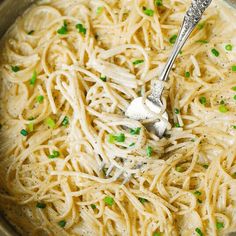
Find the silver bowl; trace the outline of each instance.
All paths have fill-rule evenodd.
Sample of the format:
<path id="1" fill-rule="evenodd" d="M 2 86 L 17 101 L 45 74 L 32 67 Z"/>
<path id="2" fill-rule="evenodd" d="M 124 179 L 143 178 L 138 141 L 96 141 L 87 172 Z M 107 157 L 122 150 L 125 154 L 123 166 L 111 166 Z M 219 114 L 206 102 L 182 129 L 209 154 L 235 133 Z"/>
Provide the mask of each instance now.
<path id="1" fill-rule="evenodd" d="M 18 16 L 22 14 L 32 3 L 36 1 L 37 0 L 0 0 L 0 38 L 2 37 L 7 30 L 14 22 L 17 17 Z M 4 218 L 0 213 L 0 236 L 19 236 L 14 229 Z M 231 6 L 236 9 L 236 0 L 224 0 Z M 234 234 L 230 234 L 230 236 L 236 236 L 236 233 L 232 233 Z"/>

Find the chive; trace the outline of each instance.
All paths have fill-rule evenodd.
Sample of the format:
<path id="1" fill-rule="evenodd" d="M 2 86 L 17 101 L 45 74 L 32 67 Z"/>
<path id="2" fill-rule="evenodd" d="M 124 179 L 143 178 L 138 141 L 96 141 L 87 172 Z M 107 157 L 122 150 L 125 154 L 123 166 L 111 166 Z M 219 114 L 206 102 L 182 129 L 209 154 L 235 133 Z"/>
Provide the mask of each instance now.
<path id="1" fill-rule="evenodd" d="M 96 14 L 99 15 L 102 13 L 104 8 L 102 7 L 98 7 L 96 11 Z"/>
<path id="2" fill-rule="evenodd" d="M 198 196 L 200 196 L 202 193 L 199 191 L 195 191 L 194 194 Z"/>
<path id="3" fill-rule="evenodd" d="M 91 208 L 94 209 L 96 209 L 96 205 L 95 204 L 91 204 Z"/>
<path id="4" fill-rule="evenodd" d="M 135 146 L 135 143 L 134 142 L 130 144 L 129 147 Z"/>
<path id="5" fill-rule="evenodd" d="M 43 103 L 44 99 L 44 96 L 40 95 L 37 97 L 37 102 L 39 103 Z"/>
<path id="6" fill-rule="evenodd" d="M 203 96 L 199 98 L 199 102 L 203 105 L 206 105 L 207 99 L 206 101 L 206 97 Z"/>
<path id="7" fill-rule="evenodd" d="M 204 28 L 205 24 L 205 22 L 201 22 L 203 23 L 199 23 L 197 26 L 198 29 L 200 30 Z"/>
<path id="8" fill-rule="evenodd" d="M 33 132 L 34 130 L 34 126 L 33 122 L 32 122 L 28 124 L 28 128 L 29 132 Z"/>
<path id="9" fill-rule="evenodd" d="M 86 35 L 87 30 L 83 25 L 79 23 L 79 24 L 76 25 L 76 27 L 81 34 Z"/>
<path id="10" fill-rule="evenodd" d="M 197 201 L 200 205 L 202 202 L 202 200 L 201 199 L 197 199 Z"/>
<path id="11" fill-rule="evenodd" d="M 221 113 L 225 113 L 228 112 L 228 108 L 224 105 L 223 104 L 219 106 L 219 110 Z"/>
<path id="12" fill-rule="evenodd" d="M 49 117 L 49 119 L 48 117 L 45 121 L 45 124 L 49 126 L 47 127 L 53 128 L 51 129 L 55 128 L 56 124 L 54 120 L 53 119 Z"/>
<path id="13" fill-rule="evenodd" d="M 200 228 L 196 228 L 195 231 L 199 236 L 204 236 L 204 235 L 201 230 Z"/>
<path id="14" fill-rule="evenodd" d="M 67 126 L 69 123 L 69 118 L 66 116 L 65 116 L 62 122 L 63 127 L 64 126 Z"/>
<path id="15" fill-rule="evenodd" d="M 236 100 L 236 95 L 234 95 L 233 99 Z"/>
<path id="16" fill-rule="evenodd" d="M 141 127 L 137 127 L 139 128 L 131 129 L 130 130 L 130 134 L 133 135 L 139 135 L 140 133 Z"/>
<path id="17" fill-rule="evenodd" d="M 216 227 L 218 230 L 224 228 L 224 223 L 222 222 L 216 222 Z"/>
<path id="18" fill-rule="evenodd" d="M 180 110 L 176 108 L 174 110 L 175 114 L 179 114 L 180 112 Z"/>
<path id="19" fill-rule="evenodd" d="M 154 14 L 154 10 L 150 9 L 148 9 L 145 7 L 143 7 L 143 11 L 145 15 L 146 14 L 148 16 L 153 16 Z"/>
<path id="20" fill-rule="evenodd" d="M 181 49 L 179 53 L 181 56 L 183 53 L 183 51 Z"/>
<path id="21" fill-rule="evenodd" d="M 169 40 L 170 43 L 173 44 L 176 42 L 177 36 L 176 34 L 172 36 Z"/>
<path id="22" fill-rule="evenodd" d="M 140 59 L 133 61 L 133 65 L 136 65 L 144 63 L 144 60 Z"/>
<path id="23" fill-rule="evenodd" d="M 101 78 L 100 79 L 104 82 L 108 81 L 107 80 L 107 77 L 103 75 L 99 77 Z"/>
<path id="24" fill-rule="evenodd" d="M 186 71 L 188 72 L 185 72 L 185 77 L 188 78 L 190 77 L 190 72 Z"/>
<path id="25" fill-rule="evenodd" d="M 155 5 L 159 7 L 162 6 L 163 6 L 163 4 L 162 0 L 155 0 Z"/>
<path id="26" fill-rule="evenodd" d="M 233 128 L 236 129 L 236 125 L 234 125 Z"/>
<path id="27" fill-rule="evenodd" d="M 137 199 L 143 204 L 146 202 L 148 202 L 148 200 L 144 198 L 140 197 Z"/>
<path id="28" fill-rule="evenodd" d="M 125 140 L 125 135 L 122 133 L 118 135 L 112 135 L 110 134 L 108 138 L 108 142 L 110 143 L 114 143 L 115 141 L 118 142 L 124 142 Z"/>
<path id="29" fill-rule="evenodd" d="M 59 152 L 55 150 L 53 150 L 52 155 L 51 153 L 48 157 L 51 159 L 52 159 L 56 158 L 60 156 L 60 152 Z"/>
<path id="30" fill-rule="evenodd" d="M 63 26 L 59 29 L 58 29 L 57 33 L 62 35 L 66 35 L 68 32 L 67 23 L 65 20 Z"/>
<path id="31" fill-rule="evenodd" d="M 46 208 L 46 204 L 44 203 L 38 203 L 37 202 L 36 207 L 42 209 Z"/>
<path id="32" fill-rule="evenodd" d="M 31 35 L 36 31 L 32 30 L 30 31 L 26 34 Z"/>
<path id="33" fill-rule="evenodd" d="M 174 125 L 176 128 L 180 128 L 181 127 L 179 123 L 175 123 Z"/>
<path id="34" fill-rule="evenodd" d="M 233 65 L 232 67 L 232 71 L 235 72 L 236 72 L 236 65 Z"/>
<path id="35" fill-rule="evenodd" d="M 182 167 L 180 166 L 176 166 L 176 171 L 179 172 L 183 172 L 184 171 Z"/>
<path id="36" fill-rule="evenodd" d="M 12 71 L 16 73 L 16 72 L 20 71 L 20 67 L 18 66 L 11 66 Z"/>
<path id="37" fill-rule="evenodd" d="M 233 47 L 231 44 L 227 44 L 225 47 L 225 50 L 230 51 L 232 51 Z"/>
<path id="38" fill-rule="evenodd" d="M 113 197 L 109 196 L 107 196 L 103 199 L 105 203 L 105 204 L 111 206 L 114 204 L 114 200 Z"/>
<path id="39" fill-rule="evenodd" d="M 58 225 L 63 228 L 65 227 L 66 223 L 66 221 L 64 220 L 60 220 L 62 221 L 58 222 Z"/>
<path id="40" fill-rule="evenodd" d="M 146 151 L 147 156 L 150 157 L 151 157 L 153 150 L 154 149 L 150 146 L 147 146 Z"/>
<path id="41" fill-rule="evenodd" d="M 37 74 L 36 70 L 34 70 L 33 74 L 30 80 L 30 85 L 35 85 L 37 78 Z"/>
<path id="42" fill-rule="evenodd" d="M 214 56 L 217 57 L 220 55 L 219 51 L 217 51 L 217 50 L 213 48 L 211 51 Z"/>
<path id="43" fill-rule="evenodd" d="M 206 40 L 197 40 L 196 43 L 208 44 L 207 43 L 209 42 Z"/>
<path id="44" fill-rule="evenodd" d="M 20 132 L 21 135 L 26 136 L 28 135 L 28 132 L 24 129 L 23 128 Z"/>
<path id="45" fill-rule="evenodd" d="M 203 167 L 206 169 L 208 169 L 209 165 L 208 164 L 204 164 Z"/>
<path id="46" fill-rule="evenodd" d="M 236 86 L 235 86 L 231 88 L 233 91 L 236 91 Z"/>
<path id="47" fill-rule="evenodd" d="M 153 236 L 161 236 L 161 233 L 157 232 L 155 232 L 154 231 Z"/>

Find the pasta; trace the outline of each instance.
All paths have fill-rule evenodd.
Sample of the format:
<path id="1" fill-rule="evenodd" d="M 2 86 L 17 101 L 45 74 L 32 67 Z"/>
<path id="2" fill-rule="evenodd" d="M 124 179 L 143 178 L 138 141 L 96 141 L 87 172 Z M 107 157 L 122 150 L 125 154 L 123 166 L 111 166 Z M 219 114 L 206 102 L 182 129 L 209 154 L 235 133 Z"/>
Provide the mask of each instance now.
<path id="1" fill-rule="evenodd" d="M 158 77 L 170 53 L 184 15 L 190 3 L 186 0 L 146 1 L 140 0 L 44 0 L 36 3 L 23 14 L 9 30 L 2 40 L 0 63 L 1 70 L 0 157 L 0 209 L 22 235 L 109 235 L 152 236 L 225 235 L 236 230 L 236 86 L 235 78 L 236 64 L 236 47 L 235 27 L 232 23 L 236 18 L 233 10 L 220 1 L 216 1 L 209 8 L 179 55 L 172 71 L 163 96 L 163 102 L 169 116 L 168 129 L 164 138 L 160 138 L 144 129 L 149 120 L 138 121 L 129 119 L 123 115 L 133 98 L 149 95 L 152 84 Z M 125 177 L 131 177 L 129 182 L 124 183 Z"/>

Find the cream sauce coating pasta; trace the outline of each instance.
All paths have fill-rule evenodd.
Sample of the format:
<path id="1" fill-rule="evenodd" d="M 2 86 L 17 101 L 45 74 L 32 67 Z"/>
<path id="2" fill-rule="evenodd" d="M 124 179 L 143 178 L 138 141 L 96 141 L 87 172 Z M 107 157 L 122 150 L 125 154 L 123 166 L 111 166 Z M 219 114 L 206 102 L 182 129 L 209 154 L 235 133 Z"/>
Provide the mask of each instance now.
<path id="1" fill-rule="evenodd" d="M 1 80 L 0 99 L 0 141 L 0 209 L 22 235 L 88 236 L 92 235 L 157 236 L 224 235 L 236 229 L 236 53 L 235 12 L 220 1 L 213 2 L 177 59 L 164 92 L 163 101 L 169 116 L 168 130 L 164 138 L 160 139 L 145 129 L 146 119 L 142 122 L 126 118 L 124 113 L 132 99 L 149 94 L 152 83 L 159 75 L 171 51 L 182 20 L 190 1 L 182 0 L 145 1 L 140 0 L 42 0 L 33 5 L 15 22 L 3 39 L 0 57 L 0 76 Z M 133 176 L 128 183 L 122 185 L 123 179 L 117 177 L 121 171 L 123 177 Z M 112 164 L 116 167 L 107 178 L 106 173 Z"/>

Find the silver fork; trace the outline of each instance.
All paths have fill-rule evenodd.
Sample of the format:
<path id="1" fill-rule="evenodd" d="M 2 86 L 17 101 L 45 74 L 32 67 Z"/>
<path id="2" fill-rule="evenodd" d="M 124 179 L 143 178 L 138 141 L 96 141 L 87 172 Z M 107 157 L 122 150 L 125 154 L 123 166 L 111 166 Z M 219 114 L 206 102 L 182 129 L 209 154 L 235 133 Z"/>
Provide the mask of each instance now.
<path id="1" fill-rule="evenodd" d="M 146 100 L 142 97 L 135 98 L 129 105 L 125 114 L 129 118 L 137 120 L 141 120 L 153 118 L 154 116 L 158 114 L 160 115 L 160 119 L 152 123 L 147 125 L 147 128 L 152 131 L 161 138 L 164 134 L 167 128 L 168 116 L 167 112 L 162 110 L 163 105 L 162 100 L 162 94 L 164 90 L 164 84 L 168 79 L 169 74 L 178 55 L 180 51 L 189 37 L 192 32 L 201 19 L 203 14 L 206 9 L 210 4 L 212 0 L 193 0 L 191 5 L 184 17 L 182 25 L 171 54 L 158 80 L 154 82 L 150 95 L 146 99 Z M 123 182 L 124 183 L 128 182 L 132 176 L 121 169 L 116 176 L 118 180 L 118 178 L 123 175 L 126 175 Z M 111 174 L 114 168 L 114 165 L 110 165 L 106 174 L 106 178 Z M 133 168 L 141 168 L 144 163 L 140 163 Z"/>

